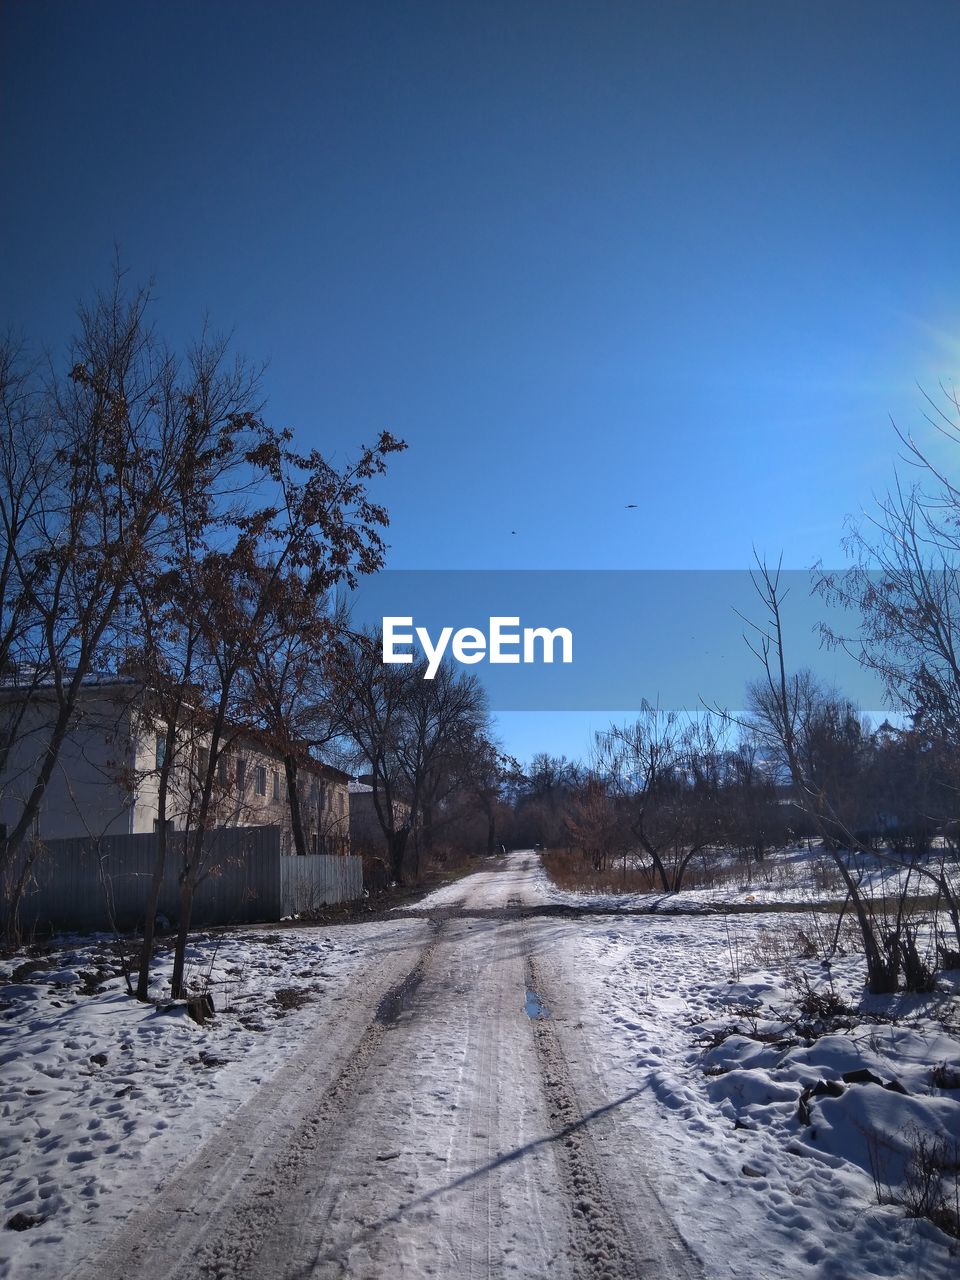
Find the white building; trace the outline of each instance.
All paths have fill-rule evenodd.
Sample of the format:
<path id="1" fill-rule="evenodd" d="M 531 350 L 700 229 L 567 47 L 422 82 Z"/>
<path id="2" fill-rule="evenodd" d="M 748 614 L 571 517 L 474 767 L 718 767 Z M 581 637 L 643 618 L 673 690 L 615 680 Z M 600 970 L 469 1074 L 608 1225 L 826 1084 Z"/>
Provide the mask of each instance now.
<path id="1" fill-rule="evenodd" d="M 159 818 L 159 772 L 163 761 L 165 734 L 151 715 L 142 681 L 113 677 L 92 677 L 84 682 L 73 719 L 42 800 L 36 824 L 36 834 L 45 839 L 145 833 L 155 831 Z M 254 732 L 231 729 L 218 762 L 214 800 L 216 826 L 279 825 L 284 832 L 284 852 L 293 852 L 286 774 L 283 762 Z M 19 820 L 38 774 L 57 709 L 52 688 L 34 689 L 24 707 L 22 689 L 4 685 L 0 690 L 0 717 L 8 722 L 23 711 L 5 767 L 0 775 L 0 823 L 9 830 Z M 349 853 L 350 812 L 347 775 L 303 753 L 298 768 L 298 792 L 308 852 Z M 167 819 L 176 830 L 184 826 L 210 758 L 202 736 L 179 739 L 167 804 Z"/>

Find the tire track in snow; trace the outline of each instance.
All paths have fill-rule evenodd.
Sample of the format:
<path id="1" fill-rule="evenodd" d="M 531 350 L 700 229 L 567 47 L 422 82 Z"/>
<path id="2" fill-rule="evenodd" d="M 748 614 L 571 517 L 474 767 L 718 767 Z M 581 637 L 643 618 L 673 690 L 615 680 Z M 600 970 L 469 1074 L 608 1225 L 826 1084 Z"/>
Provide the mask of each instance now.
<path id="1" fill-rule="evenodd" d="M 577 1041 L 582 1023 L 573 1024 L 555 984 L 546 982 L 531 953 L 528 948 L 528 986 L 547 1007 L 551 1016 L 533 1019 L 545 1090 L 554 1120 L 558 1123 L 565 1180 L 573 1208 L 573 1220 L 578 1242 L 578 1280 L 702 1280 L 702 1265 L 680 1234 L 643 1165 L 642 1154 L 632 1151 L 628 1174 L 623 1163 L 623 1146 L 617 1126 L 617 1112 L 644 1092 L 645 1083 L 614 1100 L 604 1093 Z M 562 1041 L 578 1055 L 569 1060 Z M 594 1081 L 592 1087 L 582 1088 L 588 1077 Z M 577 1062 L 579 1071 L 571 1070 L 570 1060 Z M 583 1097 L 591 1104 L 584 1110 Z"/>
<path id="2" fill-rule="evenodd" d="M 632 1154 L 627 1175 L 638 1182 L 638 1194 L 622 1195 L 624 1168 L 605 1168 L 616 1110 L 634 1095 L 610 1101 L 577 1060 L 578 1042 L 572 1019 L 529 1019 L 524 1012 L 525 987 L 542 994 L 557 1013 L 535 955 L 556 936 L 556 922 L 531 917 L 507 874 L 474 893 L 426 914 L 432 936 L 419 939 L 363 978 L 362 1015 L 318 1025 L 310 1032 L 317 1063 L 304 1048 L 164 1192 L 156 1206 L 126 1227 L 82 1280 L 334 1280 L 398 1280 L 410 1276 L 571 1280 L 688 1280 L 699 1273 L 679 1247 L 668 1215 Z M 595 1110 L 584 1112 L 583 1100 L 596 1098 Z"/>
<path id="3" fill-rule="evenodd" d="M 602 1163 L 589 1132 L 589 1126 L 597 1114 L 583 1114 L 572 1086 L 565 1058 L 553 1025 L 544 1007 L 544 1012 L 531 1018 L 543 1092 L 547 1101 L 550 1118 L 556 1127 L 556 1143 L 565 1191 L 569 1202 L 576 1251 L 575 1272 L 578 1280 L 623 1280 L 641 1275 L 633 1254 L 628 1233 L 605 1184 L 601 1171 Z M 526 960 L 527 987 L 545 1006 L 545 995 L 532 956 L 528 954 Z"/>
<path id="4" fill-rule="evenodd" d="M 399 956 L 386 968 L 387 979 L 403 974 L 382 996 L 357 1039 L 355 1021 L 323 1022 L 309 1035 L 302 1051 L 260 1088 L 254 1097 L 206 1143 L 192 1163 L 172 1176 L 150 1208 L 131 1219 L 96 1254 L 74 1270 L 70 1280 L 172 1280 L 186 1277 L 220 1278 L 261 1276 L 252 1265 L 263 1237 L 277 1218 L 285 1189 L 295 1186 L 307 1160 L 319 1151 L 335 1118 L 343 1112 L 343 1101 L 362 1076 L 388 1028 L 393 1010 L 400 1007 L 438 942 L 437 929 L 418 948 L 414 965 L 405 972 L 399 969 Z M 310 1094 L 310 1083 L 320 1084 L 319 1092 Z"/>
<path id="5" fill-rule="evenodd" d="M 362 1086 L 368 1096 L 353 1100 L 357 1120 L 349 1148 L 338 1153 L 311 1197 L 310 1231 L 317 1243 L 310 1257 L 301 1248 L 296 1266 L 276 1274 L 373 1280 L 418 1276 L 461 1277 L 484 1280 L 509 1276 L 572 1280 L 570 1236 L 539 1088 L 535 1053 L 522 1007 L 524 972 L 519 926 L 460 919 L 451 923 L 430 963 L 413 1005 Z M 376 1167 L 376 1152 L 391 1148 L 396 1163 Z M 403 1094 L 403 1108 L 391 1086 L 398 1080 Z M 290 1230 L 280 1230 L 278 1240 L 289 1240 Z"/>
<path id="6" fill-rule="evenodd" d="M 382 995 L 375 1014 L 349 1059 L 330 1088 L 324 1092 L 295 1136 L 278 1148 L 278 1158 L 260 1180 L 265 1185 L 250 1197 L 233 1198 L 220 1216 L 215 1235 L 202 1246 L 196 1257 L 174 1273 L 170 1280 L 232 1280 L 287 1275 L 290 1260 L 286 1242 L 275 1252 L 270 1249 L 271 1242 L 279 1242 L 277 1228 L 288 1219 L 291 1200 L 295 1202 L 303 1185 L 328 1150 L 336 1149 L 349 1139 L 347 1130 L 354 1118 L 352 1101 L 387 1033 L 413 999 L 441 935 L 442 920 L 431 920 L 432 935 L 409 972 Z"/>

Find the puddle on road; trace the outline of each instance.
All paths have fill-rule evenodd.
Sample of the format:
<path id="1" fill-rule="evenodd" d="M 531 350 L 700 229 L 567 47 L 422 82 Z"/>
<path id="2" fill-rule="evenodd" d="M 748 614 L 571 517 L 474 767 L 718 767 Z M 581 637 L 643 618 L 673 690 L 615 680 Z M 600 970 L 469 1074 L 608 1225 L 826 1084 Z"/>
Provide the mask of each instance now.
<path id="1" fill-rule="evenodd" d="M 375 1015 L 376 1021 L 382 1025 L 391 1025 L 397 1022 L 401 1013 L 409 1008 L 423 979 L 423 971 L 418 967 L 400 983 L 385 994 L 380 1001 Z"/>
<path id="2" fill-rule="evenodd" d="M 526 989 L 525 1011 L 528 1017 L 532 1019 L 545 1019 L 550 1017 L 549 1008 L 540 999 L 536 992 L 530 988 Z"/>

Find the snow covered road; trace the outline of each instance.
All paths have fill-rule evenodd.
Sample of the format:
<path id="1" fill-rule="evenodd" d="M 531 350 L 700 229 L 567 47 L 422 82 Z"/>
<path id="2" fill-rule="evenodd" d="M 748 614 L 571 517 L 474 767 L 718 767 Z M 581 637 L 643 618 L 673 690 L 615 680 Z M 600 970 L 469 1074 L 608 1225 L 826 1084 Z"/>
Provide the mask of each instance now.
<path id="1" fill-rule="evenodd" d="M 533 853 L 517 853 L 383 918 L 337 926 L 225 931 L 192 940 L 193 986 L 213 993 L 217 1017 L 200 1027 L 175 1008 L 139 1004 L 127 997 L 107 939 L 70 940 L 0 962 L 0 1195 L 7 1229 L 0 1232 L 0 1280 L 293 1280 L 306 1277 L 399 1280 L 519 1277 L 629 1280 L 954 1280 L 958 1245 L 930 1219 L 907 1212 L 902 1182 L 915 1134 L 960 1143 L 960 971 L 925 996 L 864 997 L 862 959 L 855 946 L 839 950 L 825 969 L 816 940 L 828 926 L 816 915 L 682 913 L 683 901 L 637 908 L 557 891 Z M 812 994 L 837 999 L 841 1013 L 827 1028 L 798 1027 L 798 1003 Z M 168 979 L 169 956 L 159 956 L 157 993 Z"/>
<path id="2" fill-rule="evenodd" d="M 79 1280 L 129 1280 L 133 1277 L 384 1277 L 693 1277 L 700 1272 L 638 1168 L 636 1152 L 618 1181 L 630 1187 L 629 1198 L 608 1184 L 606 1150 L 632 1094 L 607 1098 L 601 1077 L 590 1082 L 588 1106 L 567 1057 L 576 1029 L 575 1011 L 567 1009 L 554 944 L 562 923 L 518 908 L 536 906 L 539 865 L 532 855 L 513 855 L 507 863 L 432 896 L 405 926 L 408 945 L 376 959 L 357 984 L 358 998 L 334 1025 L 326 1024 L 210 1141 L 149 1209 L 133 1216 L 115 1239 L 76 1274 Z"/>

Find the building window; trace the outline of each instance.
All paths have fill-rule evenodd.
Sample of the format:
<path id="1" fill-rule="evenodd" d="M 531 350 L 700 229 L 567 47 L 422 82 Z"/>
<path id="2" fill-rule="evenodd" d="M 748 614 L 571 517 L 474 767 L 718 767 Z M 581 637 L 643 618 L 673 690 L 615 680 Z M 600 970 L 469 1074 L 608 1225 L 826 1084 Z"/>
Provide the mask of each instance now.
<path id="1" fill-rule="evenodd" d="M 228 781 L 228 772 L 227 761 L 225 757 L 221 756 L 218 761 L 217 770 L 218 780 L 221 786 L 226 786 Z"/>
<path id="2" fill-rule="evenodd" d="M 242 758 L 238 758 L 236 764 L 236 783 L 238 791 L 242 793 L 245 789 L 246 771 L 246 761 Z"/>
<path id="3" fill-rule="evenodd" d="M 200 747 L 198 750 L 198 773 L 201 780 L 205 779 L 208 771 L 210 759 L 210 753 L 208 748 Z"/>
<path id="4" fill-rule="evenodd" d="M 260 796 L 266 796 L 266 768 L 262 766 L 256 766 L 254 772 L 256 794 Z"/>
<path id="5" fill-rule="evenodd" d="M 158 771 L 162 768 L 165 758 L 166 750 L 166 734 L 157 734 L 155 740 L 155 767 Z"/>
<path id="6" fill-rule="evenodd" d="M 274 801 L 279 801 L 281 797 L 280 776 L 279 771 L 275 770 L 273 772 L 273 788 L 272 793 Z"/>

